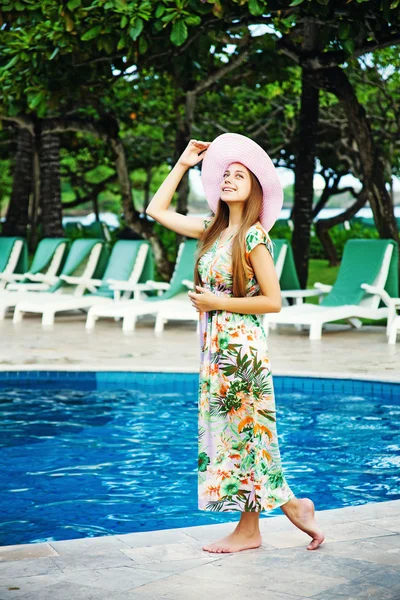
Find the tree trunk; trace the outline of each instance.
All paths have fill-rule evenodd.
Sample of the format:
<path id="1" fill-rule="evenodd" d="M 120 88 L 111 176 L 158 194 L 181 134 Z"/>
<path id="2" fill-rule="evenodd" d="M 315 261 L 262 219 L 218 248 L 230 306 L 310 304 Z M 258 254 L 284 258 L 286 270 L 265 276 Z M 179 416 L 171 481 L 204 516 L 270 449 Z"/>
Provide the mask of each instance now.
<path id="1" fill-rule="evenodd" d="M 31 232 L 29 242 L 29 247 L 32 252 L 36 248 L 38 237 L 38 233 L 37 229 L 39 220 L 40 202 L 40 175 L 39 154 L 37 144 L 35 139 L 32 167 L 33 177 L 33 186 L 30 207 L 30 216 Z"/>
<path id="2" fill-rule="evenodd" d="M 147 208 L 150 202 L 150 191 L 152 175 L 152 168 L 150 165 L 146 170 L 146 179 L 144 189 L 144 197 L 143 210 L 143 214 L 145 214 Z"/>
<path id="3" fill-rule="evenodd" d="M 176 212 L 186 215 L 188 211 L 187 204 L 189 189 L 189 170 L 187 170 L 183 176 L 177 188 L 177 196 L 178 194 Z M 187 128 L 178 126 L 176 133 L 174 158 L 176 162 L 186 147 L 190 140 L 190 133 Z"/>
<path id="4" fill-rule="evenodd" d="M 373 138 L 368 118 L 364 109 L 358 100 L 354 90 L 344 71 L 339 67 L 316 71 L 317 85 L 336 95 L 342 106 L 347 117 L 350 130 L 354 138 L 360 157 L 360 164 L 363 186 L 368 196 L 368 200 L 371 207 L 378 232 L 382 238 L 389 238 L 399 242 L 399 238 L 392 199 L 386 187 L 385 176 L 385 166 Z"/>
<path id="5" fill-rule="evenodd" d="M 63 237 L 61 194 L 59 159 L 59 152 L 60 146 L 58 134 L 45 133 L 40 135 L 40 149 L 39 154 L 40 172 L 41 217 L 43 229 L 43 237 Z"/>
<path id="6" fill-rule="evenodd" d="M 308 273 L 309 249 L 313 206 L 313 180 L 315 165 L 319 104 L 319 90 L 312 83 L 313 73 L 303 68 L 302 73 L 302 85 L 301 104 L 298 128 L 298 147 L 295 172 L 294 209 L 293 207 L 294 228 L 292 242 L 295 263 L 301 287 L 306 288 Z"/>
<path id="7" fill-rule="evenodd" d="M 316 218 L 321 210 L 325 207 L 332 195 L 335 195 L 337 192 L 341 177 L 340 175 L 334 175 L 332 184 L 330 183 L 329 178 L 325 178 L 325 186 L 322 192 L 320 197 L 313 208 L 312 213 L 312 219 Z"/>
<path id="8" fill-rule="evenodd" d="M 7 209 L 6 219 L 2 231 L 4 236 L 19 236 L 26 237 L 29 220 L 29 203 L 32 186 L 32 164 L 34 144 L 34 138 L 28 130 L 17 128 L 17 149 L 13 171 L 13 184 L 10 202 Z"/>
<path id="9" fill-rule="evenodd" d="M 95 215 L 95 219 L 97 222 L 100 221 L 99 213 L 99 209 L 98 196 L 97 192 L 94 192 L 92 198 L 93 210 Z"/>
<path id="10" fill-rule="evenodd" d="M 336 266 L 341 263 L 338 257 L 336 248 L 330 236 L 329 231 L 333 226 L 340 224 L 352 218 L 365 204 L 367 200 L 367 194 L 364 189 L 360 191 L 354 204 L 343 212 L 333 217 L 325 219 L 320 219 L 317 221 L 315 226 L 317 235 L 320 240 L 326 255 L 329 261 L 329 266 Z"/>
<path id="11" fill-rule="evenodd" d="M 132 195 L 132 189 L 126 159 L 125 151 L 118 134 L 116 135 L 110 136 L 111 145 L 115 155 L 115 163 L 122 199 L 122 205 L 125 222 L 130 227 L 135 230 L 134 225 L 138 219 L 139 215 L 134 206 Z"/>
<path id="12" fill-rule="evenodd" d="M 175 161 L 177 161 L 191 139 L 194 114 L 196 99 L 196 92 L 192 90 L 186 92 L 185 99 L 185 108 L 183 118 L 180 118 L 179 107 L 177 111 L 177 118 L 178 126 L 175 141 Z M 189 170 L 187 170 L 182 179 L 177 189 L 178 196 L 177 205 L 177 212 L 181 214 L 186 215 L 188 211 L 188 200 L 190 187 L 189 184 Z"/>
<path id="13" fill-rule="evenodd" d="M 150 242 L 159 273 L 165 280 L 169 280 L 173 271 L 174 265 L 169 262 L 161 242 L 154 232 L 153 225 L 148 219 L 143 218 L 139 218 L 139 212 L 135 209 L 132 198 L 132 191 L 124 147 L 119 137 L 117 122 L 112 122 L 109 134 L 109 139 L 116 158 L 115 164 L 121 191 L 124 217 L 127 226 L 139 235 Z"/>

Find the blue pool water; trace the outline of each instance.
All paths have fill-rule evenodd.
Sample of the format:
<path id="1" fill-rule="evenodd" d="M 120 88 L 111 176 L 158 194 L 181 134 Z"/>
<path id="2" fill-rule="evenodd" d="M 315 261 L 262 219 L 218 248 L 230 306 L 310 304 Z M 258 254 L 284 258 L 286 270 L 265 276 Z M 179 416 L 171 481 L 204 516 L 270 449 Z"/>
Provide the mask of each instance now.
<path id="1" fill-rule="evenodd" d="M 239 519 L 237 514 L 208 513 L 197 509 L 197 374 L 78 374 L 56 373 L 0 374 L 1 431 L 0 446 L 0 545 L 18 544 L 187 526 Z M 310 496 L 319 510 L 400 498 L 399 468 L 400 464 L 399 426 L 400 408 L 400 385 L 320 379 L 274 377 L 280 446 L 286 478 L 297 496 Z M 263 516 L 281 514 L 280 508 Z"/>

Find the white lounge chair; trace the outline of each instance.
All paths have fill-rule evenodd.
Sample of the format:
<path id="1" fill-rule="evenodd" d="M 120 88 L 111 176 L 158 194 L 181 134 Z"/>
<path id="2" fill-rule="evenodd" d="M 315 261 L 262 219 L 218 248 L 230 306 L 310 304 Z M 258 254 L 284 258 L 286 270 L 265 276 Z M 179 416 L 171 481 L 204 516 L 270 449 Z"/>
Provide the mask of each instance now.
<path id="1" fill-rule="evenodd" d="M 45 238 L 39 242 L 30 268 L 26 273 L 20 274 L 14 273 L 6 275 L 0 275 L 1 279 L 6 280 L 7 284 L 6 291 L 44 291 L 48 289 L 57 282 L 57 277 L 69 246 L 69 241 L 65 238 Z"/>
<path id="2" fill-rule="evenodd" d="M 316 340 L 321 338 L 322 328 L 325 323 L 346 319 L 353 327 L 361 327 L 361 318 L 376 320 L 388 317 L 388 307 L 382 306 L 381 297 L 378 293 L 368 293 L 364 284 L 372 285 L 380 291 L 398 289 L 397 263 L 398 259 L 398 247 L 393 240 L 352 239 L 346 243 L 342 261 L 336 281 L 333 286 L 320 286 L 326 295 L 320 304 L 304 304 L 285 307 L 278 313 L 269 313 L 264 316 L 264 326 L 267 331 L 271 323 L 310 326 L 310 340 Z"/>
<path id="3" fill-rule="evenodd" d="M 53 326 L 56 313 L 84 310 L 98 303 L 103 304 L 112 303 L 114 299 L 114 294 L 110 284 L 125 283 L 130 280 L 134 286 L 140 282 L 140 278 L 146 275 L 147 271 L 144 266 L 152 264 L 152 259 L 149 255 L 149 242 L 142 241 L 120 240 L 114 246 L 108 263 L 102 279 L 92 278 L 86 274 L 80 277 L 72 276 L 62 276 L 63 281 L 71 285 L 75 285 L 79 293 L 71 294 L 56 294 L 42 295 L 38 298 L 33 296 L 18 303 L 15 308 L 13 322 L 20 323 L 25 313 L 31 313 L 42 314 L 42 326 Z"/>
<path id="4" fill-rule="evenodd" d="M 11 276 L 17 273 L 21 273 L 26 270 L 27 254 L 27 249 L 25 240 L 17 237 L 0 237 L 0 291 L 4 289 L 10 280 Z"/>
<path id="5" fill-rule="evenodd" d="M 392 297 L 384 290 L 375 286 L 371 286 L 363 283 L 362 287 L 370 294 L 375 294 L 379 296 L 388 308 L 387 327 L 386 333 L 388 338 L 388 344 L 396 344 L 397 333 L 400 333 L 400 315 L 397 314 L 397 309 L 400 308 L 400 297 Z"/>
<path id="6" fill-rule="evenodd" d="M 91 277 L 96 273 L 100 274 L 104 268 L 104 260 L 108 256 L 108 252 L 102 240 L 91 239 L 87 240 L 80 239 L 73 242 L 69 251 L 60 275 L 46 275 L 40 285 L 31 289 L 28 282 L 28 292 L 23 286 L 17 291 L 9 291 L 8 287 L 0 293 L 0 321 L 5 318 L 7 310 L 15 307 L 19 302 L 41 302 L 48 298 L 58 297 L 64 290 L 66 278 L 84 265 L 84 276 Z M 78 295 L 83 293 L 85 289 L 82 285 L 77 285 L 73 294 Z"/>
<path id="7" fill-rule="evenodd" d="M 135 329 L 136 322 L 138 317 L 146 315 L 156 315 L 163 308 L 177 304 L 180 306 L 182 301 L 189 303 L 185 286 L 182 281 L 188 277 L 192 277 L 194 268 L 194 258 L 197 244 L 197 240 L 193 240 L 189 239 L 181 243 L 178 252 L 174 271 L 170 283 L 147 282 L 148 290 L 165 290 L 160 296 L 150 297 L 144 300 L 136 299 L 125 302 L 115 302 L 106 306 L 104 304 L 93 306 L 89 309 L 86 323 L 86 327 L 89 331 L 94 328 L 96 321 L 100 318 L 106 318 L 123 319 L 123 331 L 127 332 Z M 112 287 L 115 291 L 128 289 L 135 292 L 136 286 L 112 284 Z"/>

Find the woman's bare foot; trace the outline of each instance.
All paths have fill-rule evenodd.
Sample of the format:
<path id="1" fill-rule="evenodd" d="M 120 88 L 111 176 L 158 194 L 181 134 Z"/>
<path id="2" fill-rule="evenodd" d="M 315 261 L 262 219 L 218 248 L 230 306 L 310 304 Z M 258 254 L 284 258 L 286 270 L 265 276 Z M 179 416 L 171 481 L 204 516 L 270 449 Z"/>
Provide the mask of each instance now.
<path id="1" fill-rule="evenodd" d="M 238 526 L 233 533 L 215 542 L 203 546 L 203 550 L 210 552 L 221 553 L 230 553 L 242 551 L 244 550 L 257 548 L 261 546 L 262 540 L 261 535 L 259 531 L 252 533 L 238 530 Z"/>
<path id="2" fill-rule="evenodd" d="M 280 507 L 282 510 L 292 523 L 297 527 L 312 537 L 312 540 L 307 547 L 308 550 L 316 550 L 321 545 L 324 540 L 324 534 L 317 524 L 315 518 L 315 509 L 314 504 L 310 498 L 294 498 Z"/>

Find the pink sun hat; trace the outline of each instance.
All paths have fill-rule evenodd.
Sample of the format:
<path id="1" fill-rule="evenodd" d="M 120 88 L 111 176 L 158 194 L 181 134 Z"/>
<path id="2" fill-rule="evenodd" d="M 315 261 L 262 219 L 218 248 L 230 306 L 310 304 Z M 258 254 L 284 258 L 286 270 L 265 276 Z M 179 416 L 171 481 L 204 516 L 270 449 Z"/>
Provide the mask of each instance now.
<path id="1" fill-rule="evenodd" d="M 232 163 L 237 162 L 242 164 L 250 170 L 257 178 L 262 188 L 263 194 L 263 200 L 259 218 L 262 225 L 267 232 L 271 229 L 278 217 L 283 204 L 283 190 L 277 174 L 277 171 L 269 156 L 262 147 L 248 137 L 234 133 L 224 133 L 216 138 L 209 146 L 202 161 L 202 180 L 206 198 L 211 209 L 215 214 L 220 198 L 220 186 L 225 171 Z"/>

